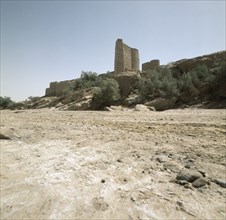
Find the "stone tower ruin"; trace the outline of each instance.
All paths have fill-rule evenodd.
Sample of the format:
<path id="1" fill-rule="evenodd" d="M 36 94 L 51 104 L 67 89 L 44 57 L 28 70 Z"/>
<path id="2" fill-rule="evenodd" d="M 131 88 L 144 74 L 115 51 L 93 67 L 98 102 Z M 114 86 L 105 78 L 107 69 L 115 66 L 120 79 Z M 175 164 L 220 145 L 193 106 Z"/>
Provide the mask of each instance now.
<path id="1" fill-rule="evenodd" d="M 133 48 L 130 47 L 125 44 L 124 44 L 122 39 L 118 39 L 116 42 L 115 49 L 115 55 L 114 72 L 115 74 L 127 71 L 139 71 L 139 52 L 137 49 Z"/>

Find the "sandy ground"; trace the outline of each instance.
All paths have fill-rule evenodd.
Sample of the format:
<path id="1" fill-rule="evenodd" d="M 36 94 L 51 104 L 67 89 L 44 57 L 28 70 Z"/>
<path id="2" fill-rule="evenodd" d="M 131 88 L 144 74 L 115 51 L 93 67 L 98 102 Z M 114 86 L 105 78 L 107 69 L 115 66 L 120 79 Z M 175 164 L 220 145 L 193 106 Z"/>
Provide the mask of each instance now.
<path id="1" fill-rule="evenodd" d="M 226 219 L 226 189 L 213 182 L 217 178 L 226 179 L 226 146 L 225 142 L 226 126 L 226 110 L 209 110 L 187 109 L 185 110 L 170 110 L 162 112 L 135 112 L 131 111 L 119 112 L 82 112 L 45 110 L 1 111 L 1 131 L 12 138 L 8 140 L 1 140 L 1 219 L 146 219 Z M 178 172 L 177 168 L 189 166 L 205 173 L 208 184 L 200 188 L 194 188 L 191 184 L 186 187 L 174 182 Z M 176 170 L 165 167 L 165 163 L 172 160 L 176 165 Z"/>

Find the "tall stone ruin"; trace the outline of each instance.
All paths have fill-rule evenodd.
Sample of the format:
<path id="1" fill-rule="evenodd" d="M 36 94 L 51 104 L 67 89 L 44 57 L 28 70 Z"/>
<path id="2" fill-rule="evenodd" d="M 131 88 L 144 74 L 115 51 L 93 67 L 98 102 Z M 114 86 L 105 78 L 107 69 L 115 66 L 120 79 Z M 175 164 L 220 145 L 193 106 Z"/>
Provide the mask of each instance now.
<path id="1" fill-rule="evenodd" d="M 139 52 L 137 49 L 129 47 L 128 45 L 124 44 L 122 39 L 118 39 L 116 42 L 115 49 L 115 55 L 114 72 L 115 74 L 127 71 L 139 71 Z"/>

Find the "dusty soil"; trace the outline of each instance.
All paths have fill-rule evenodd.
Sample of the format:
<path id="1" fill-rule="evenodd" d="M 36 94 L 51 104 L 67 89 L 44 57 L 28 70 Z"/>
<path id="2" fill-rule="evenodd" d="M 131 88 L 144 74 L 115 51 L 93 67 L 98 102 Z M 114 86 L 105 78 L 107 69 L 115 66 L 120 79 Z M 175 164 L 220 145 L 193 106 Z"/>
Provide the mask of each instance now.
<path id="1" fill-rule="evenodd" d="M 226 219 L 226 189 L 215 183 L 216 178 L 225 180 L 226 152 L 225 136 L 226 132 L 226 110 L 209 110 L 187 109 L 185 110 L 170 110 L 162 112 L 135 112 L 131 111 L 119 112 L 81 112 L 45 110 L 1 111 L 1 132 L 12 139 L 6 140 L 1 139 L 1 219 L 142 219 Z M 194 188 L 191 183 L 184 185 L 178 184 L 175 180 L 179 170 L 184 167 L 195 169 L 205 175 L 206 185 L 199 188 Z M 174 169 L 165 165 L 170 162 Z"/>

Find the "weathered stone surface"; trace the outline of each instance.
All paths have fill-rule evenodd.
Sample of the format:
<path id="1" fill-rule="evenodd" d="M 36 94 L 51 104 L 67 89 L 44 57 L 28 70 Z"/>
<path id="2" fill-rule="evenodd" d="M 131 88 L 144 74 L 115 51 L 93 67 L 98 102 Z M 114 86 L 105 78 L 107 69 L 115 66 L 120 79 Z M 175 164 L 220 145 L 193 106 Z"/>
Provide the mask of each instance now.
<path id="1" fill-rule="evenodd" d="M 45 96 L 49 97 L 50 96 L 61 96 L 65 93 L 67 89 L 71 87 L 75 82 L 75 80 L 67 80 L 65 81 L 55 82 L 51 82 L 49 88 L 46 89 L 46 91 Z"/>
<path id="2" fill-rule="evenodd" d="M 207 65 L 205 66 L 209 67 L 213 64 L 213 60 L 209 58 L 205 57 L 198 59 L 197 58 L 191 59 L 187 59 L 180 61 L 178 61 L 177 67 L 182 73 L 186 73 L 192 70 L 196 67 L 200 65 Z"/>
<path id="3" fill-rule="evenodd" d="M 166 162 L 165 162 L 163 166 L 164 166 L 165 169 L 168 169 L 174 172 L 179 172 L 181 170 L 182 166 L 174 161 L 168 161 Z"/>
<path id="4" fill-rule="evenodd" d="M 145 103 L 146 106 L 150 106 L 154 107 L 157 111 L 160 111 L 168 109 L 174 106 L 175 104 L 175 100 L 173 99 L 157 98 L 152 101 L 148 102 Z"/>
<path id="5" fill-rule="evenodd" d="M 224 188 L 226 188 L 226 179 L 216 179 L 214 182 L 220 186 Z"/>
<path id="6" fill-rule="evenodd" d="M 0 139 L 4 139 L 7 140 L 11 138 L 7 135 L 5 134 L 4 134 L 1 132 L 0 135 Z"/>
<path id="7" fill-rule="evenodd" d="M 124 44 L 122 39 L 118 39 L 116 42 L 115 49 L 115 65 L 114 70 L 115 74 L 127 71 L 139 71 L 139 52 L 137 49 L 133 48 L 130 47 L 125 44 Z"/>
<path id="8" fill-rule="evenodd" d="M 96 93 L 98 89 L 97 87 L 91 87 L 93 88 L 84 89 L 77 91 L 73 91 L 67 94 L 65 98 L 67 99 L 66 103 L 68 103 L 68 107 L 65 107 L 64 110 L 91 110 L 92 108 L 92 104 L 93 98 Z M 65 100 L 61 102 L 65 102 Z"/>
<path id="9" fill-rule="evenodd" d="M 0 139 L 8 140 L 18 138 L 20 137 L 17 132 L 16 132 L 14 128 L 9 129 L 1 128 L 0 135 Z"/>
<path id="10" fill-rule="evenodd" d="M 64 110 L 90 110 L 91 108 L 92 99 L 88 99 L 77 103 L 73 103 L 69 105 L 69 107 Z"/>
<path id="11" fill-rule="evenodd" d="M 105 107 L 105 110 L 108 111 L 123 111 L 126 109 L 121 106 L 111 106 L 109 107 Z"/>
<path id="12" fill-rule="evenodd" d="M 189 169 L 183 169 L 177 174 L 176 179 L 179 180 L 185 180 L 189 182 L 192 182 L 199 178 L 203 177 L 202 176 L 198 171 Z"/>
<path id="13" fill-rule="evenodd" d="M 130 106 L 136 104 L 140 104 L 142 101 L 142 97 L 139 95 L 134 94 L 132 95 L 131 95 L 127 98 L 124 100 L 123 104 L 127 106 Z"/>
<path id="14" fill-rule="evenodd" d="M 192 184 L 193 187 L 198 188 L 206 185 L 206 180 L 205 179 L 201 177 L 201 178 L 196 179 Z"/>
<path id="15" fill-rule="evenodd" d="M 134 111 L 144 111 L 149 112 L 150 111 L 148 107 L 144 105 L 140 104 L 137 104 L 134 109 Z"/>
<path id="16" fill-rule="evenodd" d="M 120 90 L 120 92 L 122 99 L 125 99 L 132 91 L 136 83 L 140 78 L 140 74 L 136 73 L 138 72 L 133 72 L 129 71 L 131 72 L 122 72 L 114 75 L 115 80 L 118 82 Z"/>
<path id="17" fill-rule="evenodd" d="M 156 69 L 157 68 L 160 66 L 160 61 L 158 60 L 152 60 L 149 62 L 143 63 L 142 66 L 142 72 Z"/>
<path id="18" fill-rule="evenodd" d="M 169 157 L 165 155 L 161 155 L 157 157 L 156 156 L 156 160 L 160 163 L 164 163 L 168 161 L 169 161 Z"/>
<path id="19" fill-rule="evenodd" d="M 174 71 L 181 73 L 181 74 L 186 73 L 193 70 L 195 68 L 200 65 L 204 65 L 210 68 L 215 65 L 215 63 L 224 61 L 226 58 L 226 51 L 221 51 L 219 52 L 207 55 L 197 57 L 189 59 L 184 59 L 173 62 L 170 63 L 166 65 L 166 67 L 171 69 Z"/>

